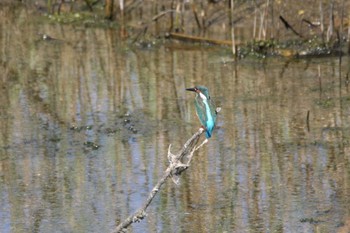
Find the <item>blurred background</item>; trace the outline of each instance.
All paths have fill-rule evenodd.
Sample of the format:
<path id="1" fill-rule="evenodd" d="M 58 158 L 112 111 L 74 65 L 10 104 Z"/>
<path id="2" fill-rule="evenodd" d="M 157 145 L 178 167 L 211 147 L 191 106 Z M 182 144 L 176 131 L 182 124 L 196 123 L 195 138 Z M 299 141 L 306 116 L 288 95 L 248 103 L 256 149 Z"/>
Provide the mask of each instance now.
<path id="1" fill-rule="evenodd" d="M 166 9 L 169 3 L 178 6 L 179 1 L 126 1 L 126 5 L 134 2 L 138 3 L 128 14 L 125 6 L 124 24 L 120 24 L 120 2 L 115 2 L 111 19 L 104 19 L 106 2 L 98 1 L 91 14 L 87 1 L 77 2 L 64 14 L 63 5 L 74 2 L 46 1 L 4 1 L 0 8 L 0 224 L 0 232 L 108 232 L 141 205 L 168 165 L 167 152 L 170 143 L 174 153 L 195 133 L 200 125 L 195 113 L 193 93 L 186 92 L 185 88 L 201 85 L 207 86 L 217 106 L 222 107 L 212 139 L 195 155 L 192 165 L 181 177 L 179 186 L 168 181 L 148 209 L 146 219 L 131 226 L 130 232 L 349 232 L 350 204 L 350 106 L 349 77 L 350 61 L 348 55 L 295 57 L 271 56 L 265 58 L 249 57 L 235 61 L 230 47 L 192 44 L 154 38 L 166 31 L 165 26 L 153 22 L 145 34 L 143 23 Z M 320 8 L 329 19 L 329 12 L 349 12 L 348 2 L 339 1 L 304 1 L 302 6 L 293 1 L 233 1 L 236 7 L 248 7 L 240 28 L 237 23 L 236 37 L 248 42 L 260 33 L 258 27 L 254 30 L 254 17 L 260 20 L 265 9 L 269 25 L 274 27 L 261 34 L 261 39 L 269 39 L 271 35 L 283 35 L 286 39 L 299 37 L 272 20 L 277 16 L 276 7 L 287 17 L 291 16 L 296 20 L 307 15 L 314 20 L 320 20 Z M 179 27 L 179 32 L 232 41 L 231 27 L 226 23 L 229 18 L 226 14 L 217 26 L 202 30 L 193 19 Z M 196 8 L 202 9 L 218 7 L 217 12 L 226 12 L 228 1 L 194 1 Z M 342 26 L 342 41 L 335 32 L 332 42 L 346 43 L 345 14 Z M 326 42 L 329 25 L 316 36 Z M 193 16 L 190 5 L 179 4 Z M 72 22 L 60 21 L 72 18 Z M 63 9 L 58 12 L 60 2 Z"/>

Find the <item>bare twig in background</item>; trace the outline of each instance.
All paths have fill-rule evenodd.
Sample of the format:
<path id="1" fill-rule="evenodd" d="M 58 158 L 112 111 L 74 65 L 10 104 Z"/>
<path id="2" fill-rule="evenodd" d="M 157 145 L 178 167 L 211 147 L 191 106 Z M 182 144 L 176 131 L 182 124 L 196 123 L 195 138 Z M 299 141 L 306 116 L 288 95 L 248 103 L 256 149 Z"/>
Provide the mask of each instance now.
<path id="1" fill-rule="evenodd" d="M 274 6 L 274 1 L 272 1 L 270 5 L 269 3 L 270 8 L 270 12 L 271 24 L 270 34 L 270 38 L 275 38 L 275 33 L 276 27 L 275 22 L 275 18 L 274 13 L 275 15 Z M 267 23 L 266 26 L 267 28 Z"/>
<path id="2" fill-rule="evenodd" d="M 165 183 L 167 179 L 171 177 L 176 184 L 178 183 L 178 179 L 179 175 L 189 167 L 193 156 L 193 153 L 201 147 L 205 142 L 206 144 L 207 138 L 200 146 L 196 147 L 196 146 L 202 133 L 204 132 L 204 128 L 200 128 L 184 145 L 180 152 L 176 154 L 172 154 L 170 150 L 172 145 L 169 146 L 168 153 L 169 166 L 168 167 L 161 178 L 153 188 L 144 204 L 133 214 L 131 215 L 117 226 L 112 232 L 114 233 L 121 232 L 133 223 L 141 221 L 142 219 L 146 217 L 146 210 L 148 206 L 149 206 L 156 195 L 160 190 L 161 186 Z M 183 161 L 184 157 L 188 161 Z"/>
<path id="3" fill-rule="evenodd" d="M 259 9 L 260 15 L 260 23 L 258 39 L 261 40 L 262 38 L 261 39 L 262 35 L 264 40 L 266 39 L 267 21 L 267 8 L 269 5 L 269 1 L 267 0 L 265 4 L 264 10 L 261 12 Z"/>
<path id="4" fill-rule="evenodd" d="M 321 28 L 322 38 L 324 35 L 324 22 L 323 7 L 322 0 L 320 0 L 319 11 L 320 9 L 320 16 Z"/>
<path id="5" fill-rule="evenodd" d="M 339 32 L 341 36 L 341 40 L 343 40 L 344 37 L 345 39 L 344 34 L 344 14 L 345 4 L 344 0 L 342 0 L 341 5 L 341 19 L 340 23 Z M 342 41 L 339 42 L 342 43 Z"/>
<path id="6" fill-rule="evenodd" d="M 333 35 L 334 27 L 334 5 L 333 0 L 330 4 L 330 11 L 329 24 L 326 36 L 326 40 L 328 43 L 331 39 Z"/>
<path id="7" fill-rule="evenodd" d="M 172 12 L 177 12 L 174 10 L 167 10 L 160 12 L 160 13 L 153 17 L 152 16 L 152 21 L 156 21 L 157 20 L 166 14 Z"/>
<path id="8" fill-rule="evenodd" d="M 268 17 L 269 15 L 268 10 L 270 5 L 270 1 L 268 0 L 266 0 L 266 5 L 264 11 L 264 25 L 263 23 L 264 27 L 263 25 L 264 31 L 263 29 L 264 35 L 264 40 L 266 40 L 267 34 Z"/>
<path id="9" fill-rule="evenodd" d="M 131 42 L 134 43 L 139 39 L 141 35 L 143 35 L 147 32 L 148 28 L 151 23 L 156 21 L 160 18 L 169 13 L 177 12 L 174 10 L 165 10 L 167 11 L 163 11 L 156 15 L 157 16 L 152 17 L 151 21 L 144 26 L 136 36 L 134 40 Z"/>
<path id="10" fill-rule="evenodd" d="M 257 14 L 258 10 L 256 8 L 254 11 L 253 26 L 253 31 L 252 35 L 253 33 L 253 38 L 256 39 L 256 34 L 257 20 Z"/>
<path id="11" fill-rule="evenodd" d="M 192 3 L 192 9 L 196 22 L 199 29 L 203 28 L 202 27 L 200 23 L 199 17 L 197 11 L 195 4 L 196 3 Z"/>
<path id="12" fill-rule="evenodd" d="M 179 18 L 181 15 L 181 3 L 178 3 L 176 7 L 175 23 L 175 31 L 180 31 L 181 28 L 182 30 L 181 18 Z"/>
<path id="13" fill-rule="evenodd" d="M 264 23 L 266 26 L 265 19 L 266 11 L 266 7 L 268 6 L 269 2 L 262 3 L 264 2 L 259 3 L 255 1 L 253 1 L 253 7 L 251 10 L 251 11 L 254 15 L 253 20 L 253 32 L 252 34 L 254 39 L 261 40 L 262 35 L 263 33 L 264 39 L 266 35 L 265 34 L 267 29 L 264 27 Z M 267 5 L 263 11 L 261 8 L 267 4 Z M 260 19 L 259 26 L 258 24 L 258 20 Z"/>
<path id="14" fill-rule="evenodd" d="M 308 27 L 313 28 L 319 27 L 320 25 L 321 24 L 317 24 L 313 23 L 310 21 L 306 19 L 302 19 L 302 22 L 306 23 L 308 26 Z"/>
<path id="15" fill-rule="evenodd" d="M 288 23 L 286 19 L 285 19 L 281 16 L 279 16 L 280 20 L 282 21 L 284 25 L 287 30 L 290 29 L 293 33 L 301 38 L 303 37 Z"/>

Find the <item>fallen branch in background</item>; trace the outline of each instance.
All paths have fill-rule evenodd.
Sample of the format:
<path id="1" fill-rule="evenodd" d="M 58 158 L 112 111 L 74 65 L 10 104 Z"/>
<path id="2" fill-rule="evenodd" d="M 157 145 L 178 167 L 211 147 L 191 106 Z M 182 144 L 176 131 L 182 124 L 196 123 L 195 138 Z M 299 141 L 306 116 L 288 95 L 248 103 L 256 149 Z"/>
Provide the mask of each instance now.
<path id="1" fill-rule="evenodd" d="M 146 210 L 148 206 L 149 206 L 156 195 L 160 190 L 161 186 L 165 183 L 167 179 L 171 177 L 176 185 L 178 184 L 178 180 L 181 173 L 187 169 L 190 165 L 194 152 L 197 150 L 207 142 L 207 138 L 200 146 L 196 146 L 202 133 L 204 132 L 204 128 L 200 128 L 184 145 L 181 150 L 181 151 L 176 154 L 172 154 L 170 150 L 172 145 L 169 146 L 168 153 L 168 159 L 170 164 L 159 181 L 157 183 L 149 194 L 147 199 L 141 207 L 137 211 L 122 222 L 112 231 L 113 233 L 122 232 L 133 223 L 140 221 L 146 217 Z"/>
<path id="2" fill-rule="evenodd" d="M 189 35 L 180 33 L 169 33 L 165 36 L 168 38 L 175 39 L 183 41 L 193 42 L 202 43 L 206 43 L 210 44 L 219 45 L 232 46 L 233 44 L 234 43 L 230 40 L 221 40 L 206 38 L 202 37 L 194 36 Z M 241 44 L 240 43 L 236 41 L 235 44 L 237 45 Z"/>
<path id="3" fill-rule="evenodd" d="M 144 35 L 147 31 L 150 24 L 157 21 L 160 18 L 164 16 L 169 13 L 173 13 L 177 11 L 173 10 L 165 10 L 167 11 L 163 11 L 156 15 L 157 16 L 152 17 L 151 21 L 144 26 L 140 31 L 135 38 L 132 43 L 134 43 L 139 39 L 141 35 Z"/>

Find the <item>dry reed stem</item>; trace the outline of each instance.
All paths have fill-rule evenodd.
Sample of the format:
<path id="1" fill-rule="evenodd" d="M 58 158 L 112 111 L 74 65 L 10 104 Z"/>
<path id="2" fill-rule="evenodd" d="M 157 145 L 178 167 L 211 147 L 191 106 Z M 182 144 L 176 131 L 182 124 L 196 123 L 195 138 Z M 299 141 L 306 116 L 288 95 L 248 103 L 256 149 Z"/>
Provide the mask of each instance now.
<path id="1" fill-rule="evenodd" d="M 231 33 L 232 47 L 232 52 L 233 54 L 235 58 L 236 56 L 236 52 L 235 35 L 235 30 L 233 21 L 234 7 L 234 2 L 235 1 L 231 0 L 231 4 L 230 13 L 231 13 L 229 18 L 230 18 L 231 29 Z"/>

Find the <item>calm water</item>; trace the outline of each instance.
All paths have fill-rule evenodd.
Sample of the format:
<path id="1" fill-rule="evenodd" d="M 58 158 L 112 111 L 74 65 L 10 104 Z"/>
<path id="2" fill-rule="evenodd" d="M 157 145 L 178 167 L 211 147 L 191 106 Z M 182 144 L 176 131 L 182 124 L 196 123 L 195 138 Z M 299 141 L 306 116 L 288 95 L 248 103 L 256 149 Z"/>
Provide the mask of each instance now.
<path id="1" fill-rule="evenodd" d="M 211 48 L 177 49 L 169 44 L 145 49 L 125 45 L 119 38 L 118 31 L 41 23 L 31 20 L 27 11 L 19 9 L 13 12 L 3 7 L 0 11 L 0 62 L 0 232 L 108 232 L 142 204 L 168 164 L 166 153 L 170 143 L 175 153 L 199 127 L 193 104 L 194 95 L 184 89 L 199 84 L 208 86 L 217 104 L 222 107 L 218 120 L 218 126 L 208 144 L 197 153 L 192 165 L 182 176 L 180 185 L 176 186 L 170 181 L 165 185 L 148 210 L 148 217 L 140 223 L 133 224 L 130 232 L 345 232 L 350 216 L 350 97 L 349 83 L 350 61 L 348 57 L 297 60 L 280 58 L 260 60 L 246 59 L 232 64 L 229 52 Z M 43 41 L 37 33 L 44 33 L 61 40 Z"/>

